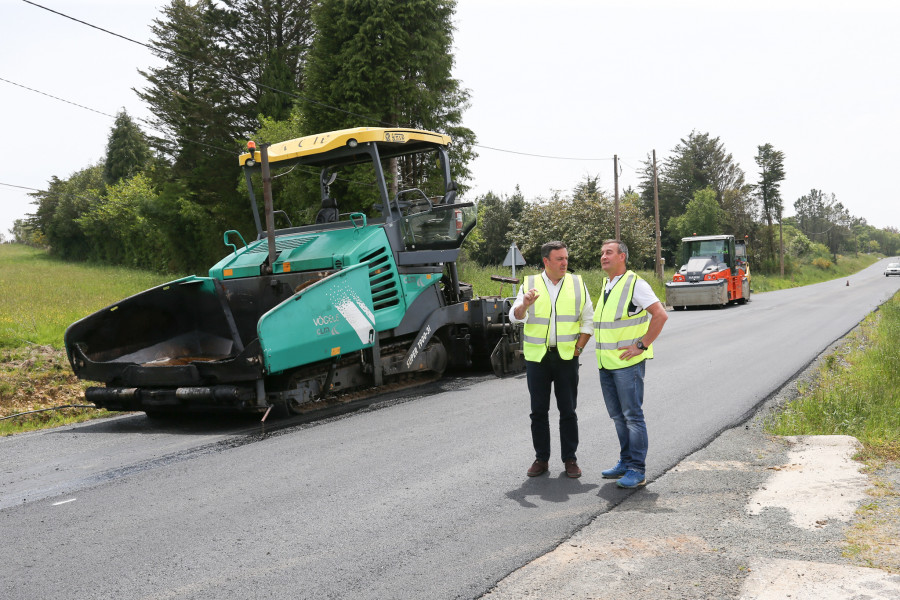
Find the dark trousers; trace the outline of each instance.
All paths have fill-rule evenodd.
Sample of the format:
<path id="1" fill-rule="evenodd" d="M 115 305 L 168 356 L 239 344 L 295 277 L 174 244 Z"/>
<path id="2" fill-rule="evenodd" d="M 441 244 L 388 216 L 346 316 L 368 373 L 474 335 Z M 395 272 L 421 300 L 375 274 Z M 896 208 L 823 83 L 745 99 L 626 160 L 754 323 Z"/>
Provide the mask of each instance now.
<path id="1" fill-rule="evenodd" d="M 576 459 L 576 453 L 579 441 L 576 409 L 579 368 L 578 358 L 574 357 L 570 360 L 563 360 L 555 350 L 548 351 L 540 362 L 526 361 L 526 377 L 531 400 L 531 430 L 537 460 L 548 461 L 551 453 L 549 414 L 551 385 L 554 390 L 559 416 L 559 427 L 562 460 Z"/>

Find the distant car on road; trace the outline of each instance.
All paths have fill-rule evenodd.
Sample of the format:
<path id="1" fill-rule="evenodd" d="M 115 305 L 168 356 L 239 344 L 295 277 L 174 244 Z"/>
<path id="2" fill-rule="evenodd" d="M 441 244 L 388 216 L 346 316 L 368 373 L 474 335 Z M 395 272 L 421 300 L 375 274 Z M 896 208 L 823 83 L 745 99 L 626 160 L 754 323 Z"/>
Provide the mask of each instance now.
<path id="1" fill-rule="evenodd" d="M 900 263 L 889 263 L 886 268 L 884 272 L 885 277 L 886 276 L 896 275 L 900 276 Z"/>

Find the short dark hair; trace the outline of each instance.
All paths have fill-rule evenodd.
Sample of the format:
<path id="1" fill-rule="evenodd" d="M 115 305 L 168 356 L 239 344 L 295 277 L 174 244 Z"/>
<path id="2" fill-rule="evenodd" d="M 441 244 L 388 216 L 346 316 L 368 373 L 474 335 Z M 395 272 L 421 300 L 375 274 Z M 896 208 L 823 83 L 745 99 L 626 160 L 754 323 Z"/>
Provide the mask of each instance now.
<path id="1" fill-rule="evenodd" d="M 549 258 L 551 251 L 556 250 L 566 249 L 567 247 L 565 243 L 561 241 L 551 241 L 544 244 L 541 248 L 541 254 L 542 258 Z"/>
<path id="2" fill-rule="evenodd" d="M 614 239 L 607 239 L 603 241 L 601 246 L 613 243 L 617 244 L 619 253 L 624 253 L 626 257 L 626 263 L 628 259 L 629 252 L 626 244 L 620 240 Z"/>

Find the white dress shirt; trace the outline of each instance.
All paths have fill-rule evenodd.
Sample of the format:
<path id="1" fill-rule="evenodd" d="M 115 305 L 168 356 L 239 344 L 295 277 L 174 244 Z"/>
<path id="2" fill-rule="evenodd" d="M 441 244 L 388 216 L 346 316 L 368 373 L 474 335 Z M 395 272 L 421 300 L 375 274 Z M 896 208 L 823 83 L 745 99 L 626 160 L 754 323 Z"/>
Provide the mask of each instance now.
<path id="1" fill-rule="evenodd" d="M 546 271 L 542 271 L 541 275 L 547 288 L 551 305 L 550 326 L 548 334 L 548 346 L 556 346 L 556 339 L 555 306 L 563 279 L 561 279 L 554 285 L 547 275 Z M 585 302 L 579 321 L 581 333 L 593 335 L 593 305 L 585 284 L 584 286 Z M 528 312 L 526 311 L 523 319 L 516 319 L 515 314 L 516 308 L 523 304 L 526 291 L 523 283 L 518 292 L 517 297 L 510 310 L 509 316 L 512 323 L 526 323 L 528 318 Z"/>

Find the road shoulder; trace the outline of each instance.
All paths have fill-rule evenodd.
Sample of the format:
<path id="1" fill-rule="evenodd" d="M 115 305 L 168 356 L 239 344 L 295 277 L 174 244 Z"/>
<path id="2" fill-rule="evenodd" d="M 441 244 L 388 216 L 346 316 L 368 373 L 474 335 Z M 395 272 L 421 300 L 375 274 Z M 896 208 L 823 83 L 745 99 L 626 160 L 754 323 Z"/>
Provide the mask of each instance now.
<path id="1" fill-rule="evenodd" d="M 876 599 L 900 598 L 900 576 L 881 570 L 854 566 L 845 555 L 847 533 L 859 506 L 871 500 L 873 475 L 863 473 L 861 464 L 851 459 L 858 442 L 847 436 L 777 437 L 763 432 L 765 416 L 796 394 L 796 384 L 813 373 L 814 364 L 745 423 L 726 432 L 608 512 L 600 515 L 554 550 L 508 575 L 483 597 L 491 600 L 532 597 L 543 599 L 645 597 L 661 600 L 692 598 L 734 598 L 760 600 L 781 598 L 826 600 L 859 597 Z"/>

